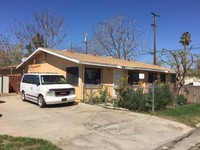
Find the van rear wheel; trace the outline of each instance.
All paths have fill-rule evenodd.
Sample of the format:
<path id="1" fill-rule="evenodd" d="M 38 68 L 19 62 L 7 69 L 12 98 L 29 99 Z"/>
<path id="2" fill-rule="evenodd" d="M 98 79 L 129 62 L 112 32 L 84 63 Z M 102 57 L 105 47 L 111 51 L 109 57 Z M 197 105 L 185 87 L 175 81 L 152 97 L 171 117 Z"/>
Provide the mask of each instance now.
<path id="1" fill-rule="evenodd" d="M 41 109 L 42 108 L 46 106 L 46 104 L 44 100 L 43 96 L 40 95 L 38 98 L 38 105 Z"/>

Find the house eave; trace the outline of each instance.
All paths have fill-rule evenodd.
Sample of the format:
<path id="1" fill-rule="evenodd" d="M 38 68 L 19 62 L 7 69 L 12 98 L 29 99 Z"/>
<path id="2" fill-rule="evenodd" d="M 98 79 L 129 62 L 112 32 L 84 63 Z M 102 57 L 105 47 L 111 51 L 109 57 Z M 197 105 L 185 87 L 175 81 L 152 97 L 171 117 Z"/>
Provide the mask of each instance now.
<path id="1" fill-rule="evenodd" d="M 16 68 L 17 70 L 19 68 L 24 64 L 32 57 L 37 53 L 42 51 L 43 52 L 56 56 L 66 60 L 68 60 L 72 62 L 77 63 L 78 63 L 79 65 L 80 61 L 69 57 L 58 54 L 44 49 L 43 48 L 39 48 L 33 52 L 25 61 L 19 64 Z"/>
<path id="2" fill-rule="evenodd" d="M 135 70 L 148 71 L 156 72 L 167 73 L 171 73 L 167 70 L 163 70 L 155 69 L 144 68 L 136 67 L 128 67 L 124 66 L 123 68 L 129 70 Z"/>
<path id="3" fill-rule="evenodd" d="M 59 54 L 46 50 L 42 48 L 40 48 L 42 51 L 53 55 L 64 59 L 72 62 L 80 64 L 79 63 L 81 62 L 79 60 L 75 59 L 65 56 Z"/>
<path id="4" fill-rule="evenodd" d="M 80 61 L 80 64 L 94 66 L 104 67 L 115 68 L 122 69 L 122 66 L 116 65 L 107 64 L 97 63 L 90 62 Z"/>

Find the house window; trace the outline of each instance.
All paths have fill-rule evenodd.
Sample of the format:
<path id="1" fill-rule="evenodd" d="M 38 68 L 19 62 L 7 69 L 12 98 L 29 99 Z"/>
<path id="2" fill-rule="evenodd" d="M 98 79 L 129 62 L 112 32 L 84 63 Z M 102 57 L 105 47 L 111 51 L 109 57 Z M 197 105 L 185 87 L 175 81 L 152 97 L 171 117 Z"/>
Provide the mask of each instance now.
<path id="1" fill-rule="evenodd" d="M 92 84 L 96 85 L 101 84 L 101 69 L 97 68 L 90 68 L 86 67 L 85 70 L 85 84 Z"/>
<path id="2" fill-rule="evenodd" d="M 149 73 L 148 78 L 148 82 L 151 83 L 153 83 L 156 79 L 157 81 L 157 73 Z"/>
<path id="3" fill-rule="evenodd" d="M 139 79 L 139 73 L 137 72 L 132 71 L 128 71 L 128 84 L 133 85 L 138 85 Z"/>
<path id="4" fill-rule="evenodd" d="M 78 85 L 79 71 L 79 67 L 67 67 L 66 71 L 67 73 L 67 79 L 68 83 L 72 85 L 76 85 L 77 86 Z"/>
<path id="5" fill-rule="evenodd" d="M 171 83 L 175 83 L 176 81 L 176 74 L 171 74 Z"/>
<path id="6" fill-rule="evenodd" d="M 164 83 L 165 83 L 166 75 L 164 74 L 160 74 L 160 81 Z"/>

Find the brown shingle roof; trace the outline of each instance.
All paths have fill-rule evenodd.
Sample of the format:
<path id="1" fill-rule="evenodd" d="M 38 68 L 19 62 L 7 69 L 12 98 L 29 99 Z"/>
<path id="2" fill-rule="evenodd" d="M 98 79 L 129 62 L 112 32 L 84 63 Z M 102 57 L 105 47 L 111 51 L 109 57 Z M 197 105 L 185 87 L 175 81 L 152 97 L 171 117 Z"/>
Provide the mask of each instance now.
<path id="1" fill-rule="evenodd" d="M 65 51 L 50 49 L 45 48 L 45 50 L 51 51 L 51 52 L 68 57 L 74 59 L 79 60 L 80 62 L 97 63 L 95 64 L 110 65 L 120 66 L 131 69 L 130 68 L 138 70 L 150 70 L 165 71 L 174 72 L 174 71 L 168 68 L 162 67 L 155 65 L 150 64 L 142 62 L 140 62 L 129 60 L 125 60 L 109 57 L 105 57 L 92 55 L 88 54 L 78 53 L 70 51 Z"/>
<path id="2" fill-rule="evenodd" d="M 142 62 L 138 62 L 130 60 L 125 60 L 109 57 L 105 57 L 92 55 L 88 54 L 78 53 L 70 51 L 64 50 L 58 50 L 47 48 L 38 48 L 32 55 L 28 57 L 26 61 L 20 64 L 17 68 L 21 66 L 32 57 L 36 53 L 42 51 L 52 54 L 65 59 L 71 60 L 77 63 L 82 64 L 86 64 L 98 66 L 111 66 L 115 68 L 120 68 L 136 70 L 146 70 L 151 71 L 166 72 L 173 73 L 175 72 L 171 69 L 150 64 Z"/>

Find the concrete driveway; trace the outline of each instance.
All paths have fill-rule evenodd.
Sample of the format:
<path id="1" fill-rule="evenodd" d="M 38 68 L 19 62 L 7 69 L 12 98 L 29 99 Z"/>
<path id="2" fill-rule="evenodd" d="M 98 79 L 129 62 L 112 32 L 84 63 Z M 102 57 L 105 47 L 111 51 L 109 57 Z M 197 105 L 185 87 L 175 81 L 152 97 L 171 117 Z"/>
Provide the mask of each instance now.
<path id="1" fill-rule="evenodd" d="M 19 95 L 15 96 L 0 97 L 0 114 L 2 115 L 0 118 L 0 134 L 5 134 L 19 136 L 33 137 L 46 139 L 66 150 L 76 150 L 83 149 L 92 150 L 107 149 L 112 150 L 149 149 L 149 150 L 154 149 L 179 137 L 192 130 L 193 129 L 180 123 L 175 122 L 149 115 L 131 112 L 105 109 L 99 106 L 93 106 L 81 103 L 71 106 L 53 106 L 42 109 L 36 105 L 28 102 L 22 102 Z"/>

